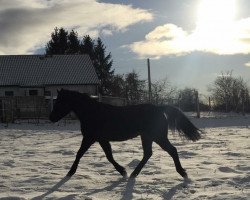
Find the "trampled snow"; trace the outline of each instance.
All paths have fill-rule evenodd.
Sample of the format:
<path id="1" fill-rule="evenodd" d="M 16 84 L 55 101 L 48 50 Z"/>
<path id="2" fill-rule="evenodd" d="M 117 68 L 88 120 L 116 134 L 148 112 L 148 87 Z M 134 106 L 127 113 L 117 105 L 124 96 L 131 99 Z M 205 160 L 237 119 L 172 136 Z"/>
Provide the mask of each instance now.
<path id="1" fill-rule="evenodd" d="M 184 180 L 175 170 L 174 164 L 170 156 L 154 143 L 153 148 L 153 155 L 143 169 L 140 175 L 135 179 L 122 178 L 119 174 L 107 160 L 98 143 L 93 145 L 81 160 L 76 174 L 70 178 L 65 177 L 74 160 L 77 151 L 81 143 L 82 136 L 79 130 L 79 122 L 52 124 L 43 123 L 38 125 L 23 123 L 6 126 L 0 123 L 0 199 L 12 200 L 29 199 L 50 199 L 71 200 L 75 199 L 98 200 L 102 199 L 106 200 L 113 199 L 117 200 L 144 199 L 160 200 L 165 199 L 210 199 L 245 200 L 250 199 L 250 117 L 235 116 L 224 118 L 210 118 L 192 119 L 195 124 L 207 133 L 198 142 L 184 141 L 176 134 L 169 133 L 170 140 L 177 149 L 183 166 L 188 172 L 189 180 Z M 112 142 L 113 153 L 115 160 L 126 168 L 127 172 L 131 173 L 142 157 L 142 150 L 140 137 L 123 142 Z"/>

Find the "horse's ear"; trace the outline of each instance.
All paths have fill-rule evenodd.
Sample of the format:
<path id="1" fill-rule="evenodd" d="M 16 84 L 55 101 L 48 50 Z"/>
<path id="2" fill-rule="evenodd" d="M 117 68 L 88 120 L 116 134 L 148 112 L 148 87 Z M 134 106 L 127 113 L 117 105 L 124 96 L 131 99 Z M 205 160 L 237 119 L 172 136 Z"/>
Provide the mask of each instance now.
<path id="1" fill-rule="evenodd" d="M 57 93 L 58 95 L 60 91 L 57 89 Z"/>

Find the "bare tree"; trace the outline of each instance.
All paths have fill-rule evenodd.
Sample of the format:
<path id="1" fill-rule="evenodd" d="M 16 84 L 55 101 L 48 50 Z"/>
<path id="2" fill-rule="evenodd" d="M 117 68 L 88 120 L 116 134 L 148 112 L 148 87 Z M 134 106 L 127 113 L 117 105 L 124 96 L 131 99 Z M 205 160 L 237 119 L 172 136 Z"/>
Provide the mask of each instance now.
<path id="1" fill-rule="evenodd" d="M 131 72 L 126 74 L 125 77 L 125 97 L 128 101 L 131 104 L 135 104 L 140 103 L 143 101 L 143 97 L 145 92 L 145 81 L 139 79 L 139 75 L 134 71 Z"/>
<path id="2" fill-rule="evenodd" d="M 159 80 L 152 83 L 152 103 L 157 105 L 166 104 L 173 104 L 176 97 L 175 98 L 177 91 L 176 87 L 172 86 L 169 81 L 168 81 L 166 77 L 165 79 Z"/>
<path id="3" fill-rule="evenodd" d="M 215 105 L 218 109 L 222 109 L 226 111 L 226 112 L 230 111 L 234 111 L 239 112 L 242 108 L 242 104 L 246 101 L 248 100 L 245 98 L 249 96 L 249 91 L 246 83 L 243 79 L 242 77 L 233 77 L 232 72 L 233 71 L 229 71 L 225 73 L 223 73 L 217 77 L 213 83 L 209 88 L 209 90 L 211 93 Z"/>
<path id="4" fill-rule="evenodd" d="M 196 107 L 196 98 L 195 93 L 198 91 L 194 88 L 187 87 L 183 89 L 178 91 L 178 103 L 180 108 L 184 111 L 194 111 Z"/>

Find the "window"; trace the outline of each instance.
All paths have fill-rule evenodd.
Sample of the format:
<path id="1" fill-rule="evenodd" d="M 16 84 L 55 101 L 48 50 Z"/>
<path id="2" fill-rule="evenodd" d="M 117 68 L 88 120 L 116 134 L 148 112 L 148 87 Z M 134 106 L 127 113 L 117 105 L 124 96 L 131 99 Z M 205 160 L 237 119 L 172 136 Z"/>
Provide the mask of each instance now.
<path id="1" fill-rule="evenodd" d="M 14 96 L 14 92 L 12 91 L 5 91 L 5 96 Z"/>
<path id="2" fill-rule="evenodd" d="M 38 90 L 29 90 L 29 96 L 37 96 L 38 94 Z"/>

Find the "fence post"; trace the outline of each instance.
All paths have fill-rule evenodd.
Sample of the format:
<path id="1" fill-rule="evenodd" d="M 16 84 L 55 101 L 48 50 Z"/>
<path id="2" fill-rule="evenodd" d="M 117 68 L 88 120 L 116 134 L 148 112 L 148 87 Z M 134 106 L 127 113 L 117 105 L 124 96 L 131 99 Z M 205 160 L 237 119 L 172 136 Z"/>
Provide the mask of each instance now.
<path id="1" fill-rule="evenodd" d="M 2 121 L 5 122 L 5 107 L 4 100 L 0 101 L 2 102 Z"/>
<path id="2" fill-rule="evenodd" d="M 15 120 L 14 119 L 14 99 L 11 99 L 11 107 L 10 105 L 11 109 L 11 121 L 13 124 Z"/>
<path id="3" fill-rule="evenodd" d="M 195 91 L 195 96 L 196 104 L 197 118 L 200 118 L 200 113 L 199 100 L 199 96 L 198 91 Z"/>
<path id="4" fill-rule="evenodd" d="M 180 98 L 181 100 L 181 94 L 179 94 L 178 99 L 178 108 L 181 109 Z"/>
<path id="5" fill-rule="evenodd" d="M 99 102 L 102 102 L 102 96 L 99 92 L 98 98 Z"/>
<path id="6" fill-rule="evenodd" d="M 245 116 L 245 91 L 243 90 L 241 94 L 242 98 L 241 96 L 242 100 L 242 115 Z"/>
<path id="7" fill-rule="evenodd" d="M 209 97 L 209 112 L 211 112 L 211 97 Z"/>
<path id="8" fill-rule="evenodd" d="M 51 92 L 50 101 L 50 112 L 52 112 L 54 104 L 53 103 L 53 94 Z"/>

